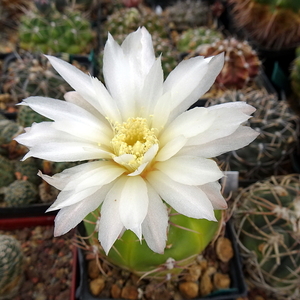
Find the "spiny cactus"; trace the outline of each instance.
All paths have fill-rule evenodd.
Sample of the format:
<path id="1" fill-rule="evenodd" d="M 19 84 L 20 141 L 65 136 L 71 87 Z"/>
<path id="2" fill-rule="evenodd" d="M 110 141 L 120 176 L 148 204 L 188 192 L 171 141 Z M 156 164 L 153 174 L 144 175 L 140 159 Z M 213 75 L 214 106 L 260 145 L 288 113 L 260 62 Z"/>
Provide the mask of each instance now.
<path id="1" fill-rule="evenodd" d="M 205 26 L 210 25 L 211 19 L 211 11 L 208 5 L 205 1 L 199 0 L 191 0 L 181 1 L 179 0 L 174 4 L 166 8 L 166 13 L 169 25 L 172 29 L 181 30 L 185 30 L 189 28 L 194 27 Z"/>
<path id="2" fill-rule="evenodd" d="M 23 254 L 20 243 L 13 236 L 5 235 L 0 235 L 0 299 L 11 299 L 18 291 L 19 286 L 22 281 L 23 277 L 23 267 L 24 261 Z"/>
<path id="3" fill-rule="evenodd" d="M 223 38 L 223 34 L 219 31 L 202 26 L 202 27 L 195 28 L 191 28 L 185 31 L 180 34 L 179 35 L 176 41 L 176 45 L 177 49 L 181 52 L 190 52 L 196 49 L 198 46 L 206 44 L 211 44 L 218 41 Z"/>
<path id="4" fill-rule="evenodd" d="M 263 181 L 256 183 L 241 191 L 235 201 L 236 207 L 234 210 L 234 220 L 236 227 L 238 240 L 243 258 L 244 264 L 247 274 L 247 279 L 250 287 L 260 288 L 266 291 L 271 297 L 267 299 L 290 300 L 295 300 L 299 299 L 300 265 L 300 178 L 299 174 L 292 174 L 285 176 L 273 176 Z"/>
<path id="5" fill-rule="evenodd" d="M 210 100 L 207 105 L 217 104 L 235 101 L 245 101 L 257 109 L 252 116 L 247 122 L 251 128 L 257 130 L 260 134 L 250 145 L 238 150 L 227 153 L 218 157 L 219 162 L 226 165 L 226 169 L 235 171 L 239 171 L 240 178 L 248 180 L 257 179 L 263 179 L 272 175 L 282 175 L 290 173 L 292 169 L 291 162 L 291 156 L 296 149 L 297 145 L 298 125 L 299 121 L 297 116 L 292 112 L 285 101 L 278 101 L 275 95 L 269 95 L 266 91 L 257 90 L 246 92 L 242 91 L 232 92 L 229 91 L 222 97 Z"/>
<path id="6" fill-rule="evenodd" d="M 13 60 L 8 64 L 8 68 L 3 76 L 3 84 L 2 88 L 4 92 L 9 93 L 15 104 L 19 103 L 25 98 L 36 95 L 61 99 L 66 92 L 71 90 L 71 87 L 67 84 L 62 79 L 53 68 L 46 57 L 37 53 L 21 52 L 20 55 L 17 55 L 15 60 Z M 27 114 L 29 109 L 24 109 Z M 24 122 L 25 125 L 28 122 Z"/>
<path id="7" fill-rule="evenodd" d="M 120 39 L 137 29 L 137 28 L 142 26 L 146 27 L 149 32 L 165 38 L 168 36 L 163 19 L 152 10 L 144 7 L 139 9 L 132 7 L 134 8 L 124 8 L 116 11 L 108 17 L 104 25 L 105 32 L 110 32 L 114 37 L 118 41 L 124 41 Z M 118 34 L 121 37 L 118 40 Z"/>
<path id="8" fill-rule="evenodd" d="M 167 245 L 163 254 L 154 253 L 147 245 L 144 241 L 140 242 L 134 233 L 128 230 L 123 234 L 121 238 L 117 240 L 105 259 L 107 259 L 118 266 L 130 271 L 141 277 L 150 277 L 162 280 L 171 277 L 175 278 L 181 273 L 183 269 L 196 259 L 197 255 L 203 251 L 209 243 L 216 235 L 221 224 L 221 211 L 216 211 L 216 216 L 219 222 L 209 221 L 205 219 L 194 219 L 178 214 L 175 210 L 170 210 L 169 219 L 169 224 Z M 102 250 L 98 240 L 97 231 L 97 215 L 99 212 L 89 214 L 86 218 L 87 222 L 84 223 L 87 231 L 88 236 L 92 236 L 91 241 L 92 246 L 98 248 L 100 254 Z"/>
<path id="9" fill-rule="evenodd" d="M 65 10 L 63 14 L 56 10 L 51 11 L 46 18 L 37 11 L 31 10 L 26 13 L 21 19 L 19 27 L 19 33 L 20 45 L 22 49 L 33 51 L 39 51 L 43 53 L 59 53 L 64 52 L 72 54 L 86 54 L 90 52 L 93 46 L 94 35 L 91 29 L 89 21 L 79 12 L 69 10 Z"/>
<path id="10" fill-rule="evenodd" d="M 23 127 L 11 120 L 5 119 L 4 120 L 0 120 L 0 138 L 1 144 L 8 144 L 12 139 L 18 135 L 23 131 Z"/>
<path id="11" fill-rule="evenodd" d="M 244 28 L 250 36 L 262 46 L 269 49 L 277 50 L 296 46 L 300 41 L 300 1 L 290 0 L 231 0 L 229 1 L 233 6 L 233 18 L 238 28 Z"/>
<path id="12" fill-rule="evenodd" d="M 6 188 L 4 194 L 4 201 L 8 207 L 18 207 L 23 206 L 36 201 L 38 195 L 38 191 L 37 186 L 30 182 L 26 180 L 16 180 L 8 186 Z"/>
<path id="13" fill-rule="evenodd" d="M 225 52 L 225 61 L 224 66 L 219 75 L 217 76 L 215 84 L 216 87 L 221 89 L 228 88 L 240 89 L 244 87 L 252 80 L 258 75 L 261 63 L 256 53 L 248 43 L 247 41 L 240 41 L 232 37 L 222 40 L 213 43 L 209 45 L 203 45 L 199 46 L 196 50 L 186 57 L 188 58 L 200 55 L 203 56 L 208 57 L 216 55 L 222 52 Z"/>
<path id="14" fill-rule="evenodd" d="M 30 157 L 32 158 L 28 158 L 24 161 L 20 161 L 18 160 L 15 164 L 15 172 L 17 172 L 20 178 L 24 178 L 25 177 L 28 181 L 34 183 L 32 184 L 38 185 L 41 181 L 41 179 L 37 174 L 40 168 L 41 164 L 41 160 L 37 159 Z"/>
<path id="15" fill-rule="evenodd" d="M 10 184 L 15 181 L 14 170 L 14 164 L 12 161 L 1 155 L 0 156 L 0 188 L 3 187 L 4 187 Z"/>

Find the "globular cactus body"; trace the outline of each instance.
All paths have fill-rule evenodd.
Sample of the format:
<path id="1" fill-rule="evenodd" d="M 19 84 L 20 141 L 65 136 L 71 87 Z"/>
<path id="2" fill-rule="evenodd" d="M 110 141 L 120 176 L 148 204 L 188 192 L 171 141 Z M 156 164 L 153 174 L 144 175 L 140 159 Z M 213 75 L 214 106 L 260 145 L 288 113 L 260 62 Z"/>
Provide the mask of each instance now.
<path id="1" fill-rule="evenodd" d="M 4 197 L 4 201 L 8 207 L 18 207 L 23 206 L 35 201 L 36 200 L 38 195 L 38 191 L 37 186 L 30 182 L 26 180 L 16 180 L 8 186 L 5 190 Z"/>
<path id="2" fill-rule="evenodd" d="M 219 31 L 202 26 L 202 27 L 195 28 L 191 28 L 185 31 L 180 34 L 179 35 L 176 41 L 176 46 L 179 52 L 190 52 L 196 50 L 197 47 L 201 45 L 207 44 L 211 44 L 218 41 L 223 38 L 223 34 Z"/>
<path id="3" fill-rule="evenodd" d="M 167 245 L 163 254 L 156 253 L 151 250 L 144 241 L 140 242 L 135 234 L 128 230 L 115 242 L 106 259 L 120 267 L 130 271 L 141 277 L 154 277 L 162 280 L 169 276 L 178 276 L 182 271 L 185 268 L 194 261 L 197 256 L 201 253 L 216 235 L 221 223 L 221 211 L 214 211 L 219 222 L 210 221 L 203 219 L 193 219 L 179 214 L 172 210 L 170 214 Z M 95 231 L 95 226 L 89 222 L 85 222 L 86 231 L 89 236 L 94 234 L 91 243 L 92 245 L 99 244 L 97 240 L 97 234 Z M 85 219 L 96 223 L 95 215 L 91 214 Z"/>
<path id="4" fill-rule="evenodd" d="M 256 183 L 241 191 L 236 200 L 237 207 L 234 211 L 234 219 L 236 226 L 238 239 L 243 257 L 249 283 L 251 287 L 261 288 L 270 294 L 271 299 L 273 299 L 272 295 L 277 299 L 281 300 L 286 299 L 294 300 L 299 299 L 300 265 L 300 176 L 291 174 L 286 176 L 274 176 L 263 181 Z"/>
<path id="5" fill-rule="evenodd" d="M 0 235 L 0 299 L 10 299 L 18 292 L 18 288 L 22 280 L 23 276 L 23 254 L 20 243 L 12 236 L 4 235 Z"/>
<path id="6" fill-rule="evenodd" d="M 201 56 L 209 57 L 225 52 L 225 59 L 224 66 L 219 74 L 216 79 L 215 86 L 219 88 L 224 89 L 229 88 L 240 89 L 244 87 L 259 74 L 260 65 L 261 65 L 260 61 L 256 53 L 249 44 L 245 41 L 239 41 L 234 38 L 229 38 L 212 43 L 209 45 L 202 45 L 198 47 L 195 51 L 190 54 L 187 58 L 200 55 Z"/>
<path id="7" fill-rule="evenodd" d="M 12 161 L 1 155 L 0 156 L 0 188 L 3 187 L 4 187 L 10 184 L 15 180 L 14 171 L 14 165 Z"/>

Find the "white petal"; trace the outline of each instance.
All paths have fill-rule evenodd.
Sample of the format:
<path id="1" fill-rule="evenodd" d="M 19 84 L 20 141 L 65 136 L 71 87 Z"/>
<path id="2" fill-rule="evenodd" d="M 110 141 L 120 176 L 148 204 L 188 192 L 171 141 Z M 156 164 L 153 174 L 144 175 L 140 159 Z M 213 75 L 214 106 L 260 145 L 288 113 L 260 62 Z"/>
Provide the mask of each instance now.
<path id="1" fill-rule="evenodd" d="M 130 66 L 129 61 L 127 60 L 122 48 L 121 48 L 109 33 L 108 39 L 105 45 L 104 51 L 103 64 L 103 72 L 106 86 L 112 96 L 116 101 L 121 114 L 124 119 L 135 116 L 135 104 L 136 90 L 133 71 Z"/>
<path id="2" fill-rule="evenodd" d="M 173 180 L 180 183 L 188 185 L 202 185 L 220 179 L 223 175 L 215 161 L 209 159 L 193 156 L 175 156 L 166 161 L 156 163 L 155 167 L 159 170 L 164 173 L 168 176 Z"/>
<path id="3" fill-rule="evenodd" d="M 59 211 L 55 219 L 55 223 L 54 236 L 63 235 L 76 226 L 91 212 L 98 208 L 101 204 L 105 197 L 108 191 L 112 187 L 109 185 L 100 189 L 95 193 L 86 198 L 82 201 L 73 205 L 63 208 Z"/>
<path id="4" fill-rule="evenodd" d="M 167 160 L 171 157 L 175 155 L 177 153 L 183 148 L 187 141 L 187 140 L 183 135 L 179 136 L 170 141 L 161 148 L 158 153 L 155 159 L 157 161 L 163 161 Z"/>
<path id="5" fill-rule="evenodd" d="M 20 143 L 30 148 L 30 151 L 24 156 L 23 160 L 31 156 L 52 161 L 62 162 L 63 161 L 78 161 L 101 158 L 111 158 L 111 153 L 101 149 L 100 146 L 95 143 L 89 142 L 57 130 L 52 127 L 53 122 L 43 122 L 38 124 L 34 123 L 25 133 L 18 136 L 15 140 Z M 88 152 L 85 148 L 91 149 Z"/>
<path id="6" fill-rule="evenodd" d="M 60 121 L 71 120 L 88 125 L 93 127 L 97 127 L 102 128 L 104 126 L 108 127 L 108 124 L 104 125 L 101 121 L 87 111 L 76 105 L 72 103 L 60 100 L 44 97 L 30 97 L 23 100 L 22 105 L 27 105 L 35 111 L 43 115 L 52 120 L 56 121 Z"/>
<path id="7" fill-rule="evenodd" d="M 147 187 L 145 181 L 139 176 L 132 177 L 128 177 L 123 187 L 120 199 L 119 210 L 120 217 L 122 222 L 126 229 L 132 230 L 137 236 L 141 241 L 142 235 L 141 225 L 145 218 L 147 213 L 148 207 L 148 198 Z"/>
<path id="8" fill-rule="evenodd" d="M 148 246 L 152 250 L 157 253 L 163 254 L 166 244 L 167 237 L 168 219 L 168 215 L 167 208 L 159 196 L 152 187 L 148 184 L 148 194 L 149 198 L 148 211 L 145 219 L 142 224 L 142 229 L 143 235 Z"/>
<path id="9" fill-rule="evenodd" d="M 241 101 L 235 101 L 237 102 L 232 102 L 219 104 L 208 107 L 207 108 L 209 111 L 222 109 L 223 108 L 227 108 L 237 110 L 239 110 L 245 114 L 250 115 L 256 111 L 256 108 L 250 105 L 245 102 Z"/>
<path id="10" fill-rule="evenodd" d="M 163 88 L 163 72 L 161 64 L 161 58 L 159 57 L 155 62 L 149 72 L 145 78 L 143 87 L 141 93 L 140 99 L 137 99 L 139 104 L 141 117 L 149 118 L 149 116 L 153 114 L 155 105 L 157 104 L 158 99 L 162 96 Z"/>
<path id="11" fill-rule="evenodd" d="M 101 208 L 101 215 L 99 225 L 99 229 L 98 238 L 104 250 L 107 254 L 123 230 L 124 226 L 120 219 L 119 210 L 120 200 L 122 188 L 127 178 L 123 177 L 117 181 L 108 193 Z"/>
<path id="12" fill-rule="evenodd" d="M 205 157 L 209 158 L 218 156 L 226 152 L 236 150 L 246 146 L 252 142 L 259 134 L 259 133 L 249 127 L 245 126 L 240 126 L 235 132 L 230 135 L 210 142 L 205 144 L 194 146 L 188 146 L 181 149 L 178 155 L 193 155 Z"/>
<path id="13" fill-rule="evenodd" d="M 84 73 L 78 69 L 74 66 L 70 64 L 65 61 L 55 57 L 46 55 L 52 65 L 57 72 L 63 77 L 65 81 L 87 101 L 94 107 L 100 111 L 101 111 L 101 107 L 98 100 L 96 95 L 91 81 L 92 77 Z"/>
<path id="14" fill-rule="evenodd" d="M 153 171 L 147 175 L 147 180 L 160 196 L 163 199 L 178 212 L 189 217 L 200 219 L 204 218 L 208 220 L 216 221 L 212 204 L 206 195 L 202 190 L 197 187 L 184 185 L 174 181 L 166 175 L 159 171 Z"/>
<path id="15" fill-rule="evenodd" d="M 211 182 L 200 186 L 201 190 L 207 195 L 212 204 L 215 210 L 216 209 L 220 209 L 222 210 L 227 209 L 228 206 L 226 201 L 222 195 L 221 192 L 221 185 L 217 181 L 215 182 Z"/>
<path id="16" fill-rule="evenodd" d="M 197 57 L 182 61 L 169 75 L 164 84 L 164 92 L 172 91 L 172 98 L 171 102 L 172 108 L 171 108 L 173 117 L 175 117 L 186 110 L 204 94 L 212 85 L 223 66 L 224 60 L 224 54 L 222 53 L 216 56 L 207 58 Z"/>

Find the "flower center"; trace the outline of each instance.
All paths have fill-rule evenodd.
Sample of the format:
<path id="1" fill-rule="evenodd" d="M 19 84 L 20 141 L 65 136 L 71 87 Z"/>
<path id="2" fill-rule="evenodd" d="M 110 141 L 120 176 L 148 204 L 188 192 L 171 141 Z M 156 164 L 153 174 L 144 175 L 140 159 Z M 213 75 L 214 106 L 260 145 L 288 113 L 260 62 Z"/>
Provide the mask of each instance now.
<path id="1" fill-rule="evenodd" d="M 136 170 L 143 162 L 144 155 L 154 144 L 158 144 L 158 140 L 155 134 L 155 128 L 149 128 L 147 120 L 144 118 L 130 118 L 126 121 L 121 124 L 118 123 L 114 123 L 114 136 L 111 142 L 114 152 L 116 156 L 120 156 L 125 154 L 129 154 L 134 157 L 129 160 L 121 163 L 131 171 Z"/>

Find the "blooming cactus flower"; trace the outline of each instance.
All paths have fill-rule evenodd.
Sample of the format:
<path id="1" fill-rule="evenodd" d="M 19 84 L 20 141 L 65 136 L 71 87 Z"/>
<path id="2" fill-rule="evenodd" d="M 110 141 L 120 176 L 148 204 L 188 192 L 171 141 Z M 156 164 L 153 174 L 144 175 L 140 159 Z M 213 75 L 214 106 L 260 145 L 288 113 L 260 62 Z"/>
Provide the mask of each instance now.
<path id="1" fill-rule="evenodd" d="M 29 151 L 23 159 L 31 156 L 52 161 L 90 161 L 56 174 L 52 177 L 39 173 L 43 179 L 61 191 L 56 200 L 48 211 L 60 209 L 55 220 L 55 236 L 62 235 L 74 227 L 90 213 L 101 206 L 101 217 L 99 223 L 99 240 L 106 254 L 126 229 L 133 231 L 140 240 L 143 236 L 149 247 L 157 253 L 163 253 L 167 238 L 168 216 L 166 203 L 182 214 L 192 218 L 215 220 L 214 209 L 224 209 L 228 206 L 221 194 L 218 181 L 223 175 L 216 163 L 212 158 L 225 152 L 243 147 L 250 143 L 257 135 L 256 131 L 242 125 L 255 110 L 252 106 L 238 102 L 213 106 L 208 108 L 198 107 L 186 110 L 210 88 L 223 65 L 223 54 L 210 58 L 198 57 L 183 61 L 173 70 L 164 82 L 160 58 L 155 58 L 151 37 L 146 28 L 139 28 L 136 32 L 129 34 L 120 47 L 110 34 L 104 50 L 104 63 L 103 70 L 106 87 L 97 79 L 83 73 L 71 65 L 55 57 L 47 56 L 52 65 L 75 91 L 69 92 L 65 95 L 65 101 L 41 97 L 30 97 L 21 102 L 52 121 L 35 124 L 15 139 L 28 147 Z"/>

